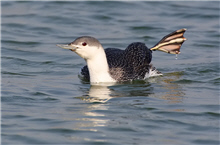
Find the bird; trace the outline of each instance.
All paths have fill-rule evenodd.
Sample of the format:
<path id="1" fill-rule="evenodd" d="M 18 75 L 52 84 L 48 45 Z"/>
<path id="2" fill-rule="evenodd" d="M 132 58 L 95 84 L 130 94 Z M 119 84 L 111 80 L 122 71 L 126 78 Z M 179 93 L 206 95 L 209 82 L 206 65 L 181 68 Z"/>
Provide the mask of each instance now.
<path id="1" fill-rule="evenodd" d="M 72 42 L 68 44 L 57 44 L 57 46 L 66 49 L 68 49 L 74 52 L 85 60 L 87 64 L 81 68 L 81 70 L 79 73 L 80 78 L 89 82 L 92 84 L 103 83 L 122 82 L 138 80 L 144 80 L 150 77 L 155 76 L 159 76 L 164 75 L 156 69 L 151 63 L 152 57 L 152 51 L 157 50 L 172 54 L 180 54 L 180 48 L 186 39 L 184 36 L 183 36 L 186 30 L 184 27 L 171 33 L 165 36 L 154 46 L 149 49 L 144 43 L 140 42 L 134 42 L 128 45 L 126 49 L 124 50 L 116 48 L 108 48 L 104 49 L 100 42 L 96 38 L 89 36 L 82 36 L 77 38 Z"/>

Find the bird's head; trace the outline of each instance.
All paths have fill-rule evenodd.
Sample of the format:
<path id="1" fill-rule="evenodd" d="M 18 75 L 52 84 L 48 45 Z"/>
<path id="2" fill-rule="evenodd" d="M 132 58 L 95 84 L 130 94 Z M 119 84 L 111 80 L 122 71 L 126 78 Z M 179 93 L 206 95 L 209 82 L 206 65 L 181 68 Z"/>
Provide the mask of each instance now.
<path id="1" fill-rule="evenodd" d="M 102 46 L 98 40 L 96 38 L 88 36 L 83 36 L 78 38 L 77 39 L 70 43 L 65 45 L 61 44 L 57 44 L 57 46 L 65 49 L 69 49 L 69 50 L 73 51 L 81 57 L 85 59 L 85 60 L 90 59 L 96 56 L 96 55 L 101 48 L 103 50 Z"/>

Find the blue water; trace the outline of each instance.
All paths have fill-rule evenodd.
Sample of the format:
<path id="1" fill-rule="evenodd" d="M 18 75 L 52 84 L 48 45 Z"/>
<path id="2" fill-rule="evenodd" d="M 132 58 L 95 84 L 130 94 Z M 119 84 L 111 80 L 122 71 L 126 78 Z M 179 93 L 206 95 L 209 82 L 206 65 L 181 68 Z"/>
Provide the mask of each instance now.
<path id="1" fill-rule="evenodd" d="M 114 1 L 104 2 L 63 2 L 59 1 L 43 2 L 13 2 L 1 1 L 1 119 L 1 136 L 2 144 L 104 144 L 121 145 L 136 144 L 140 145 L 149 144 L 187 145 L 192 144 L 219 144 L 219 120 L 220 116 L 219 95 L 220 78 L 219 73 L 219 43 L 220 38 L 219 27 L 219 2 L 179 2 L 175 1 L 167 2 L 118 2 Z M 129 83 L 123 83 L 110 86 L 92 86 L 87 82 L 81 81 L 78 77 L 78 73 L 81 67 L 85 65 L 85 61 L 73 52 L 56 47 L 56 44 L 69 43 L 79 36 L 88 35 L 95 37 L 101 42 L 104 48 L 111 47 L 125 49 L 131 42 L 144 42 L 149 48 L 155 45 L 164 35 L 181 28 L 187 28 L 185 35 L 187 40 L 183 45 L 176 61 L 175 55 L 167 54 L 157 51 L 153 53 L 152 64 L 165 76 L 148 79 L 144 81 L 136 81 Z"/>

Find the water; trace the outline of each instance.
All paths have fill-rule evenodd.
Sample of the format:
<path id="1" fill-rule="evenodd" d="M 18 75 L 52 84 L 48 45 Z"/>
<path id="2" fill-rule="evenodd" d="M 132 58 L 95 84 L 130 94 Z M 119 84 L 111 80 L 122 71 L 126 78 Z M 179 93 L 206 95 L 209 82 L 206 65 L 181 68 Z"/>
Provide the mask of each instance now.
<path id="1" fill-rule="evenodd" d="M 2 87 L 1 98 L 2 112 L 1 133 L 2 144 L 108 144 L 162 144 L 187 144 L 219 144 L 219 85 L 220 81 L 219 72 L 219 2 L 113 2 L 60 2 L 56 1 L 46 2 L 11 2 L 3 1 L 1 6 L 2 10 L 1 40 L 1 65 Z M 176 60 L 174 55 L 157 52 L 153 52 L 153 58 L 152 62 L 157 69 L 164 73 L 163 77 L 152 78 L 145 81 L 137 81 L 130 83 L 124 83 L 111 86 L 92 86 L 88 83 L 80 81 L 77 75 L 81 67 L 85 64 L 84 60 L 72 52 L 56 47 L 56 44 L 69 43 L 77 37 L 84 35 L 90 35 L 98 38 L 105 48 L 110 47 L 125 49 L 129 43 L 137 41 L 144 42 L 149 47 L 154 46 L 164 35 L 181 28 L 188 28 L 185 36 L 187 40 L 181 48 L 181 53 Z"/>

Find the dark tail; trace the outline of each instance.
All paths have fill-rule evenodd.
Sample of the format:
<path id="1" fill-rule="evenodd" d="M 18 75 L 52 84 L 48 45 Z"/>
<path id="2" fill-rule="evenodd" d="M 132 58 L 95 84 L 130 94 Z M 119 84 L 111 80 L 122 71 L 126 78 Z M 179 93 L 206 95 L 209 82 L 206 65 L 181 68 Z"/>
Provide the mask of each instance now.
<path id="1" fill-rule="evenodd" d="M 184 33 L 186 30 L 185 28 L 181 29 L 180 29 L 169 34 L 162 38 L 154 47 L 150 48 L 150 50 L 158 50 L 168 53 L 175 54 L 179 54 L 180 52 L 180 48 L 182 44 L 186 39 L 187 38 L 183 37 Z"/>

